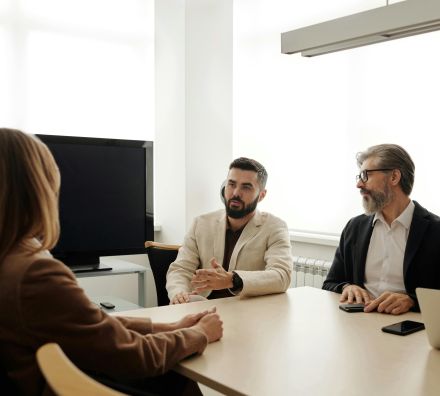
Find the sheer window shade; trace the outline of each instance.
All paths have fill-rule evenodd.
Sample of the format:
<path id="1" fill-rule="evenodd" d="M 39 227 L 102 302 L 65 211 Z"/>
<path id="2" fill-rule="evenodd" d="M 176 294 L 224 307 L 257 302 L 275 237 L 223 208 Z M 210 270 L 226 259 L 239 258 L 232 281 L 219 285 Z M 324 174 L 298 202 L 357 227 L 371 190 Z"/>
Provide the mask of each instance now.
<path id="1" fill-rule="evenodd" d="M 6 89 L 0 90 L 0 125 L 21 128 L 32 133 L 58 134 L 151 140 L 154 136 L 154 0 L 22 0 L 3 3 L 0 9 L 0 50 L 3 58 L 0 67 L 0 85 Z"/>
<path id="2" fill-rule="evenodd" d="M 439 123 L 437 97 L 440 87 L 438 76 L 440 56 L 437 50 L 440 44 L 440 33 L 436 32 L 309 59 L 280 54 L 280 32 L 381 5 L 367 0 L 354 3 L 341 0 L 330 3 L 324 0 L 305 1 L 258 0 L 234 2 L 234 154 L 253 157 L 265 164 L 269 173 L 268 194 L 261 207 L 284 218 L 292 229 L 339 234 L 350 217 L 362 213 L 361 198 L 355 186 L 356 163 L 355 154 L 369 146 L 382 143 L 398 143 L 408 150 L 416 164 L 416 177 L 412 197 L 433 212 L 440 214 L 440 188 L 434 180 L 439 169 L 437 161 Z"/>

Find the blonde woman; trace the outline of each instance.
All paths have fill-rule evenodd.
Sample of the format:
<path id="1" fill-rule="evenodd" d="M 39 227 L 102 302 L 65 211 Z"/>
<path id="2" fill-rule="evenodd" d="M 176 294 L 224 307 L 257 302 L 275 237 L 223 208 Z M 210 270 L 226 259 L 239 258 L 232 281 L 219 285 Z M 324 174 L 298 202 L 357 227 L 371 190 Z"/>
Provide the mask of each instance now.
<path id="1" fill-rule="evenodd" d="M 35 358 L 35 351 L 46 342 L 57 342 L 73 362 L 82 369 L 96 375 L 99 379 L 153 391 L 160 394 L 180 394 L 195 385 L 176 374 L 168 373 L 172 379 L 162 375 L 182 359 L 194 353 L 202 353 L 208 343 L 220 339 L 222 335 L 222 322 L 215 312 L 203 312 L 186 316 L 177 322 L 168 324 L 153 323 L 148 319 L 139 319 L 109 316 L 92 304 L 77 283 L 74 274 L 62 263 L 52 258 L 48 251 L 56 244 L 59 235 L 58 212 L 58 197 L 60 178 L 57 166 L 48 148 L 35 137 L 17 130 L 0 128 L 0 365 L 15 385 L 19 394 L 28 395 L 51 394 L 39 371 Z M 160 376 L 152 380 L 147 377 Z"/>

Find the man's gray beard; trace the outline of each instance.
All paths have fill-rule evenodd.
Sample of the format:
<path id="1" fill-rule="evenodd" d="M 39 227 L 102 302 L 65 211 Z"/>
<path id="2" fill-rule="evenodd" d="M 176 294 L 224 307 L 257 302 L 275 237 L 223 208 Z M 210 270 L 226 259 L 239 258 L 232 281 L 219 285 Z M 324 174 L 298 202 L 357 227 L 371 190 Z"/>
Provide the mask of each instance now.
<path id="1" fill-rule="evenodd" d="M 364 196 L 362 202 L 365 212 L 368 215 L 374 214 L 382 211 L 384 207 L 392 201 L 393 195 L 391 191 L 388 186 L 385 185 L 384 192 L 370 192 L 370 196 Z"/>

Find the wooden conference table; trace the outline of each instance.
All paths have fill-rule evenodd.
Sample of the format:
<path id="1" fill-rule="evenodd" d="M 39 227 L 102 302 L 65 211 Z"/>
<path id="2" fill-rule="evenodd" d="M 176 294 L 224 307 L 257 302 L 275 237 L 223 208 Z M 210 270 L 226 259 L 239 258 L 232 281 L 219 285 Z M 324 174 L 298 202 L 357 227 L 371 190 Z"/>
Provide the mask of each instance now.
<path id="1" fill-rule="evenodd" d="M 337 308 L 339 295 L 314 288 L 302 287 L 291 289 L 282 294 L 242 299 L 236 297 L 163 307 L 156 307 L 123 312 L 117 315 L 149 317 L 158 322 L 175 321 L 185 314 L 196 312 L 216 306 L 224 324 L 224 337 L 219 341 L 208 345 L 203 354 L 191 357 L 181 362 L 175 369 L 179 373 L 227 395 L 369 395 L 391 395 L 395 396 L 412 395 L 440 395 L 440 351 L 432 349 L 428 343 L 425 330 L 402 337 L 381 332 L 381 327 L 406 319 L 421 321 L 421 315 L 413 312 L 398 316 L 375 313 L 346 313 Z"/>

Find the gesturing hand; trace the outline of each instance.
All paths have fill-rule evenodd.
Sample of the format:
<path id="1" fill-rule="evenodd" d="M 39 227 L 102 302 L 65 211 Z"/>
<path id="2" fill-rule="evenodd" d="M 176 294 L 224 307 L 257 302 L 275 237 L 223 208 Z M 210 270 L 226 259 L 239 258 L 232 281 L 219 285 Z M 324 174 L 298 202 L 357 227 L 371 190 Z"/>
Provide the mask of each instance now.
<path id="1" fill-rule="evenodd" d="M 208 290 L 219 290 L 233 287 L 232 278 L 232 273 L 228 272 L 217 262 L 215 258 L 211 258 L 210 263 L 212 268 L 208 269 L 201 269 L 197 270 L 192 279 L 191 283 L 195 289 L 196 292 L 200 292 Z"/>
<path id="2" fill-rule="evenodd" d="M 376 310 L 379 312 L 387 313 L 396 315 L 404 313 L 409 311 L 409 309 L 413 307 L 415 303 L 413 299 L 406 294 L 401 293 L 387 292 L 383 292 L 379 297 L 367 304 L 366 303 L 365 312 L 370 312 Z"/>

